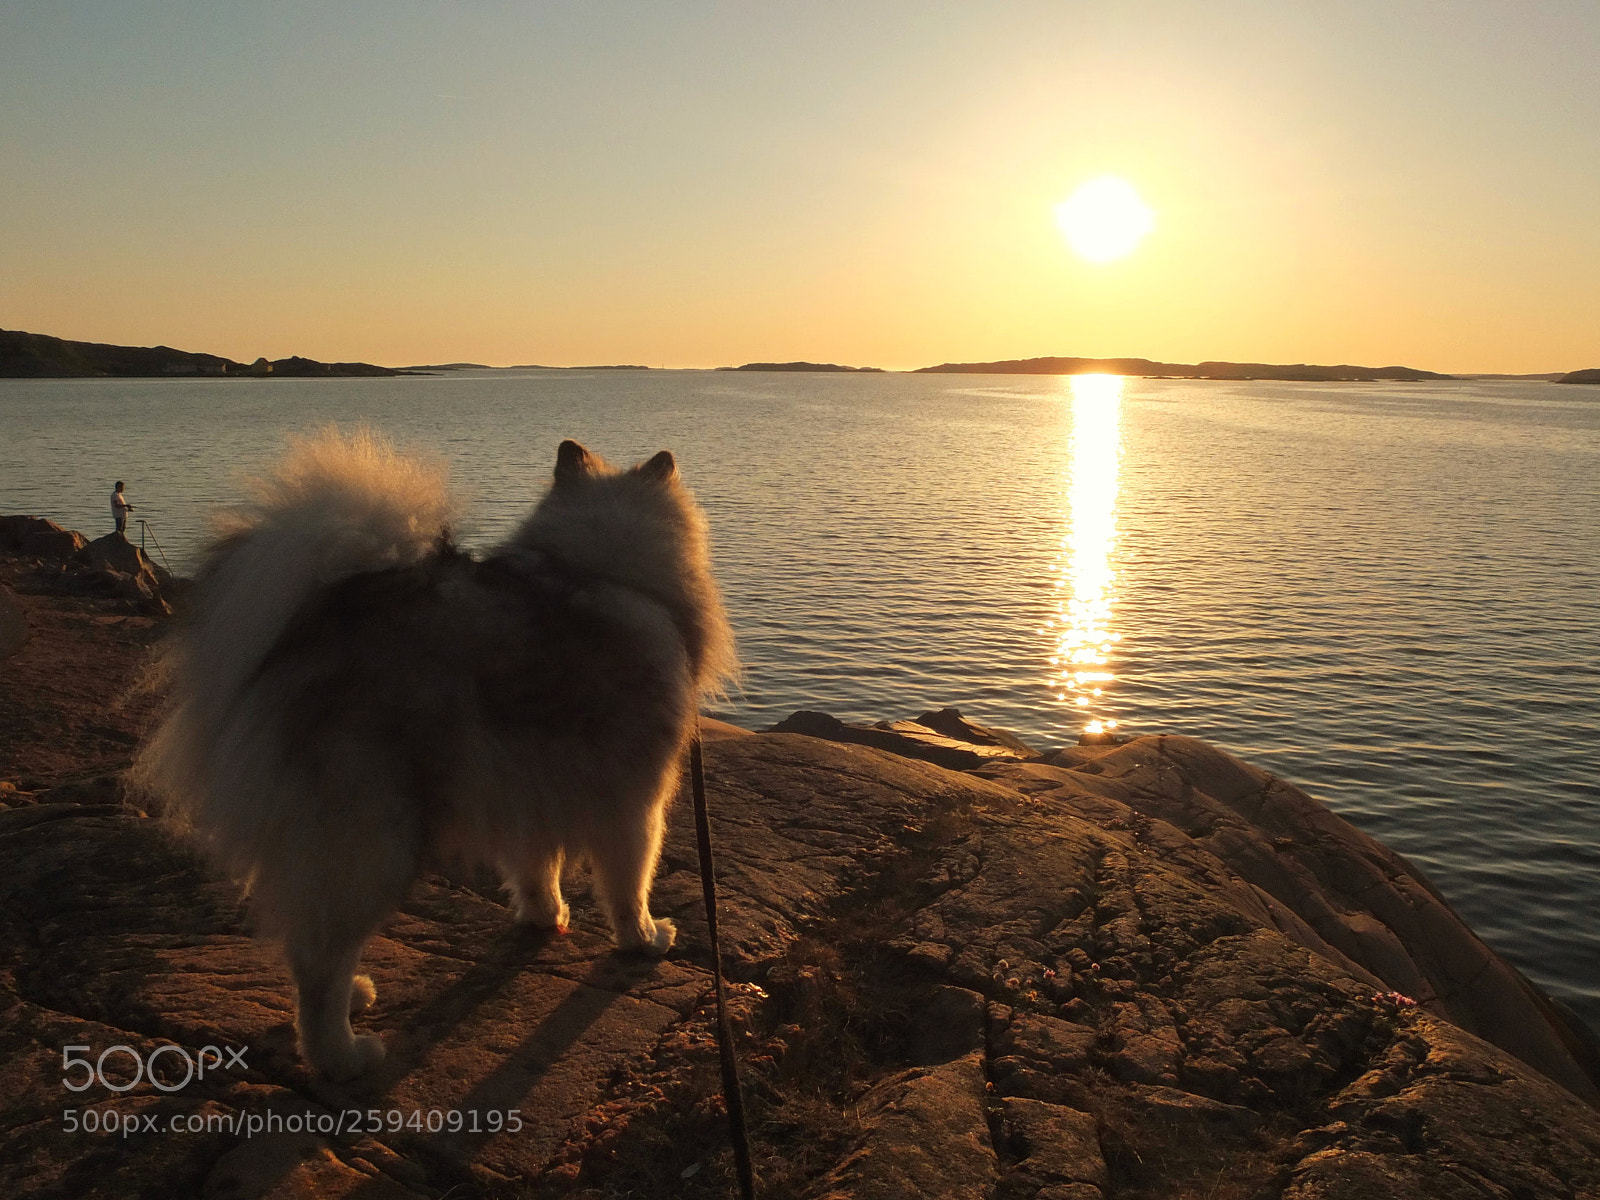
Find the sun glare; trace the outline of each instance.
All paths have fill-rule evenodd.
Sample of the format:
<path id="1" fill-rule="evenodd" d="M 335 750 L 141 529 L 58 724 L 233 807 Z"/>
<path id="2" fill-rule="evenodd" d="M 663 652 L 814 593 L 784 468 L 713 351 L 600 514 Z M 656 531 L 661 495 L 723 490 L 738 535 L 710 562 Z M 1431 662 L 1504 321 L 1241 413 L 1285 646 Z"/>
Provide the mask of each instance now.
<path id="1" fill-rule="evenodd" d="M 1128 255 L 1155 226 L 1154 214 L 1132 185 L 1117 177 L 1105 176 L 1084 183 L 1065 201 L 1055 207 L 1056 222 L 1072 248 L 1080 257 L 1093 262 L 1107 262 Z"/>
<path id="2" fill-rule="evenodd" d="M 1051 686 L 1058 700 L 1071 706 L 1074 720 L 1084 720 L 1083 732 L 1101 733 L 1117 727 L 1106 715 L 1115 676 L 1112 667 L 1114 649 L 1121 636 L 1112 630 L 1116 585 L 1117 502 L 1120 452 L 1120 409 L 1123 377 L 1107 375 L 1081 375 L 1069 377 L 1072 428 L 1066 494 L 1068 508 L 1055 587 L 1055 612 L 1045 626 L 1051 637 Z"/>

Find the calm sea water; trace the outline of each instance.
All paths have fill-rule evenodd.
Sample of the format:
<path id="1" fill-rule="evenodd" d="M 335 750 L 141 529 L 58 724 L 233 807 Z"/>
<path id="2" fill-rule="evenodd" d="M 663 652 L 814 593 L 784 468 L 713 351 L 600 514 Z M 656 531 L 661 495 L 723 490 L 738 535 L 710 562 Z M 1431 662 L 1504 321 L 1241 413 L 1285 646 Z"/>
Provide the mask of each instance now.
<path id="1" fill-rule="evenodd" d="M 504 532 L 541 491 L 563 436 L 625 462 L 671 447 L 713 520 L 718 565 L 747 669 L 729 717 L 757 728 L 804 706 L 851 718 L 907 716 L 944 704 L 1052 746 L 1097 721 L 1131 732 L 1183 732 L 1212 740 L 1302 785 L 1424 868 L 1483 937 L 1600 1027 L 1600 533 L 1600 390 L 1514 382 L 1334 385 L 911 375 L 823 376 L 672 372 L 485 372 L 384 380 L 0 381 L 0 512 L 35 512 L 95 534 L 110 526 L 106 495 L 117 477 L 179 571 L 192 561 L 209 507 L 234 497 L 238 476 L 276 452 L 288 432 L 364 422 L 447 460 L 473 515 L 465 540 L 482 544 Z"/>

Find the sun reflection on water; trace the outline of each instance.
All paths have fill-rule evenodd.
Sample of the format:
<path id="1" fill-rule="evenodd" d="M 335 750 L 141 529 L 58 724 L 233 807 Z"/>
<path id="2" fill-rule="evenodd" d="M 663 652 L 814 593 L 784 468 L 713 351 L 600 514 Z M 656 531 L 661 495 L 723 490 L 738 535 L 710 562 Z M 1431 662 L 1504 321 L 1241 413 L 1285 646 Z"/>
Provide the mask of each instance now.
<path id="1" fill-rule="evenodd" d="M 1072 707 L 1068 721 L 1082 720 L 1085 733 L 1101 733 L 1117 726 L 1110 717 L 1111 653 L 1120 636 L 1112 630 L 1116 578 L 1115 558 L 1120 440 L 1120 411 L 1123 377 L 1111 375 L 1069 376 L 1072 427 L 1067 493 L 1067 524 L 1056 569 L 1054 611 L 1047 630 L 1052 639 L 1050 687 L 1058 700 Z"/>

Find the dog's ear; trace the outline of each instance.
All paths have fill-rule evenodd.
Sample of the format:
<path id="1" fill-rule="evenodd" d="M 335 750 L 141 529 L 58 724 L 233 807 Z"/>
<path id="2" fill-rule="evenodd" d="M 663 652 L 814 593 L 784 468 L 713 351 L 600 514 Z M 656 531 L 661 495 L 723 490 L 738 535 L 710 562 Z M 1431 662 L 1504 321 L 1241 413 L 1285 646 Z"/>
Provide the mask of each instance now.
<path id="1" fill-rule="evenodd" d="M 674 457 L 669 451 L 662 450 L 634 470 L 645 478 L 654 481 L 665 481 L 675 477 L 676 469 Z"/>
<path id="2" fill-rule="evenodd" d="M 554 475 L 557 483 L 569 482 L 585 478 L 595 473 L 593 456 L 581 444 L 569 439 L 560 443 Z"/>

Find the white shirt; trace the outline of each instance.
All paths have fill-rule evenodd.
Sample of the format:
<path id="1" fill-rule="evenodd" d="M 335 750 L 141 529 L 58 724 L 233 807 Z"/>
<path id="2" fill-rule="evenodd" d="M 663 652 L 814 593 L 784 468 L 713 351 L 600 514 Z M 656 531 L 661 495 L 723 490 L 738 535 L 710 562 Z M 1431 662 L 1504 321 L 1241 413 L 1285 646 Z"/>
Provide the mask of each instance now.
<path id="1" fill-rule="evenodd" d="M 123 517 L 132 507 L 126 500 L 123 493 L 114 490 L 110 498 L 111 511 L 114 517 Z"/>

